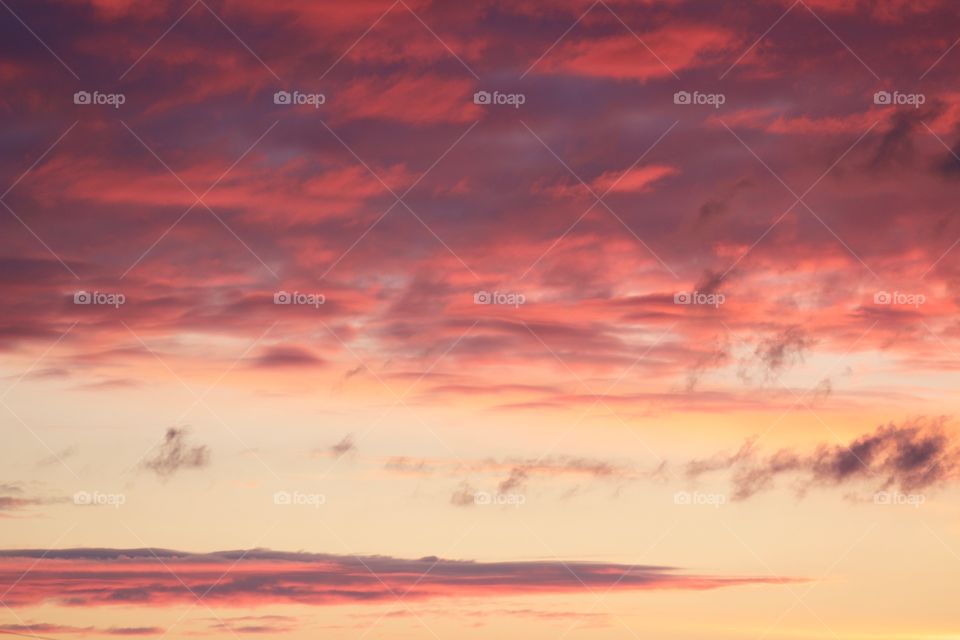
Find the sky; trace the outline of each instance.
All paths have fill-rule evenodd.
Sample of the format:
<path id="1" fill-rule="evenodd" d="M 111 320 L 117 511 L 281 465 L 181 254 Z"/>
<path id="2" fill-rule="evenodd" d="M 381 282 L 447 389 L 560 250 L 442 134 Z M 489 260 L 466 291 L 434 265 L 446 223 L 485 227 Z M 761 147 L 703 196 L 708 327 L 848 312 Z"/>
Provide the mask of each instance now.
<path id="1" fill-rule="evenodd" d="M 506 1 L 0 0 L 0 625 L 0 635 L 34 638 L 549 639 L 725 639 L 944 640 L 960 638 L 956 580 L 960 572 L 960 322 L 960 87 L 960 18 L 949 0 L 604 0 Z"/>

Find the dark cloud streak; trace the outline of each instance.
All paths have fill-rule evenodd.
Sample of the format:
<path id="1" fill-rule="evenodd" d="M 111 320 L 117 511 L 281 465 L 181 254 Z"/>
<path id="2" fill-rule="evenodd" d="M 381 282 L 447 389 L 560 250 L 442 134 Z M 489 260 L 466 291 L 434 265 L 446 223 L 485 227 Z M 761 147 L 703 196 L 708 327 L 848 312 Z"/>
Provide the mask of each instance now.
<path id="1" fill-rule="evenodd" d="M 733 499 L 744 500 L 772 487 L 780 476 L 794 477 L 799 483 L 801 493 L 815 486 L 833 487 L 861 482 L 874 482 L 875 490 L 898 489 L 904 491 L 922 491 L 956 481 L 960 476 L 960 446 L 954 433 L 948 430 L 944 419 L 921 420 L 899 426 L 892 424 L 885 425 L 846 444 L 822 444 L 805 454 L 786 448 L 764 458 L 758 454 L 753 440 L 748 440 L 736 453 L 729 455 L 720 454 L 709 459 L 693 460 L 686 465 L 686 475 L 693 480 L 714 471 L 732 471 Z"/>

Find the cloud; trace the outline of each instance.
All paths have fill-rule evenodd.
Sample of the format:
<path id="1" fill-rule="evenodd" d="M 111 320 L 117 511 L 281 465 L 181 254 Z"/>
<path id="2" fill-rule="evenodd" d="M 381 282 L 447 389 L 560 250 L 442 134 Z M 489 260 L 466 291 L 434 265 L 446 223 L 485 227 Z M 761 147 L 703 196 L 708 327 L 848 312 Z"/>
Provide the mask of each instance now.
<path id="1" fill-rule="evenodd" d="M 0 550 L 0 585 L 19 584 L 4 600 L 11 607 L 35 606 L 46 603 L 87 607 L 111 605 L 156 605 L 194 602 L 191 591 L 204 593 L 208 604 L 252 607 L 286 603 L 319 606 L 346 603 L 392 602 L 401 593 L 406 601 L 458 597 L 494 597 L 543 593 L 581 593 L 584 588 L 634 590 L 706 590 L 748 584 L 782 584 L 797 580 L 789 577 L 700 575 L 683 572 L 674 567 L 591 562 L 518 561 L 504 562 L 478 562 L 437 558 L 403 559 L 386 556 L 353 556 L 260 550 L 189 553 L 158 549 L 124 549 L 94 548 L 51 550 Z"/>
<path id="2" fill-rule="evenodd" d="M 632 464 L 593 458 L 559 455 L 536 458 L 526 458 L 490 459 L 469 463 L 459 461 L 447 465 L 444 471 L 450 475 L 466 473 L 473 475 L 500 476 L 495 489 L 500 494 L 522 493 L 527 490 L 528 482 L 534 479 L 563 478 L 577 480 L 599 480 L 624 483 L 642 479 L 660 479 L 666 467 L 665 461 L 652 470 L 642 469 Z M 451 497 L 451 504 L 463 507 L 474 506 L 477 489 L 467 481 L 462 481 Z M 403 463 L 387 466 L 390 471 L 407 474 L 413 471 L 420 473 L 436 470 L 439 466 L 435 463 L 428 467 L 425 461 L 416 466 L 413 461 L 405 458 L 398 461 Z"/>
<path id="3" fill-rule="evenodd" d="M 647 191 L 651 185 L 661 179 L 679 173 L 678 168 L 666 165 L 650 165 L 632 168 L 625 173 L 616 171 L 606 172 L 593 181 L 592 187 L 599 195 L 609 191 L 613 193 L 639 193 Z"/>
<path id="4" fill-rule="evenodd" d="M 164 629 L 157 627 L 117 627 L 99 628 L 91 626 L 81 627 L 60 624 L 44 623 L 23 623 L 15 624 L 0 625 L 0 633 L 4 633 L 24 637 L 45 639 L 37 634 L 77 634 L 82 635 L 99 634 L 115 636 L 136 636 L 159 635 L 165 633 Z"/>
<path id="5" fill-rule="evenodd" d="M 606 626 L 610 626 L 609 619 L 611 614 L 605 613 L 564 609 L 557 610 L 524 608 L 500 608 L 496 609 L 486 608 L 452 610 L 448 607 L 435 607 L 419 606 L 416 612 L 409 609 L 395 609 L 389 610 L 385 613 L 366 613 L 354 614 L 354 617 L 372 621 L 384 618 L 402 618 L 428 615 L 432 617 L 436 616 L 460 618 L 474 618 L 488 620 L 493 616 L 505 616 L 527 618 L 545 621 L 551 621 L 576 620 L 578 628 Z"/>
<path id="6" fill-rule="evenodd" d="M 738 411 L 745 402 L 732 375 L 710 379 L 727 387 L 710 396 L 697 384 L 704 370 L 727 365 L 721 353 L 704 354 L 720 318 L 748 337 L 791 325 L 851 358 L 880 351 L 902 370 L 949 368 L 943 354 L 930 349 L 928 332 L 904 329 L 919 317 L 946 342 L 960 307 L 951 245 L 960 229 L 952 215 L 957 163 L 923 124 L 955 147 L 960 109 L 949 54 L 923 80 L 928 102 L 918 109 L 873 104 L 873 88 L 850 82 L 866 72 L 813 17 L 797 9 L 770 33 L 720 83 L 715 80 L 789 7 L 770 1 L 749 11 L 729 3 L 609 3 L 622 21 L 598 4 L 561 39 L 590 3 L 481 3 L 410 5 L 485 80 L 479 83 L 413 15 L 398 4 L 328 75 L 329 96 L 320 110 L 273 104 L 273 76 L 200 4 L 127 75 L 124 121 L 194 190 L 217 184 L 198 207 L 184 215 L 195 199 L 106 110 L 91 108 L 49 154 L 39 157 L 79 114 L 68 95 L 63 101 L 49 55 L 15 22 L 7 25 L 11 54 L 0 66 L 7 87 L 1 104 L 12 127 L 0 172 L 13 178 L 40 160 L 4 199 L 13 211 L 30 211 L 30 232 L 12 216 L 0 216 L 0 297 L 19 301 L 0 320 L 0 349 L 25 370 L 76 321 L 76 328 L 23 383 L 54 388 L 67 371 L 80 394 L 127 393 L 121 386 L 149 382 L 142 363 L 151 358 L 116 319 L 168 348 L 163 360 L 183 375 L 225 369 L 237 356 L 234 339 L 249 342 L 280 318 L 288 341 L 250 354 L 249 365 L 283 373 L 315 368 L 319 376 L 334 377 L 358 364 L 338 342 L 316 347 L 318 317 L 375 366 L 388 361 L 421 373 L 481 315 L 484 319 L 438 364 L 435 373 L 455 372 L 457 382 L 422 400 L 444 405 L 477 390 L 516 389 L 496 404 L 502 411 L 565 410 L 581 402 L 552 355 L 530 335 L 520 318 L 583 380 L 614 378 L 629 365 L 641 377 L 622 380 L 624 404 L 637 413 L 680 406 Z M 316 62 L 333 63 L 387 8 L 371 0 L 341 11 L 323 3 L 234 1 L 223 4 L 224 20 L 294 89 L 318 91 Z M 23 4 L 17 12 L 26 24 L 52 25 L 44 37 L 65 61 L 84 60 L 90 69 L 114 67 L 116 57 L 133 62 L 180 13 L 125 0 L 52 2 Z M 877 37 L 850 27 L 850 45 L 871 67 L 893 69 L 883 86 L 905 90 L 956 40 L 952 20 L 907 11 Z M 869 298 L 864 266 L 915 282 L 934 264 L 924 281 L 939 296 L 917 311 L 865 306 L 851 315 L 851 301 Z M 679 283 L 729 271 L 722 309 L 677 309 L 670 298 Z M 520 277 L 529 305 L 513 310 L 470 303 L 479 286 L 504 286 Z M 64 264 L 93 289 L 122 288 L 129 301 L 121 310 L 71 304 L 76 281 Z M 323 308 L 270 303 L 279 282 L 308 292 L 322 280 Z M 521 109 L 474 105 L 471 94 L 478 89 L 529 93 Z M 726 91 L 723 108 L 672 104 L 674 90 Z M 778 349 L 772 348 L 747 366 L 750 376 L 777 375 Z M 610 186 L 649 149 L 601 207 L 572 173 L 598 189 Z M 757 158 L 799 193 L 817 181 L 807 200 L 821 221 L 794 200 Z M 795 342 L 779 351 L 784 370 L 810 347 Z M 505 82 L 545 53 L 522 84 Z M 370 393 L 369 379 L 345 376 L 359 395 Z M 251 386 L 254 376 L 244 371 L 223 384 Z M 853 339 L 877 320 L 880 324 L 859 343 Z M 891 163 L 897 179 L 876 179 Z M 844 2 L 871 16 L 866 2 Z M 519 389 L 534 379 L 546 390 Z M 720 122 L 732 126 L 752 154 Z"/>
<path id="7" fill-rule="evenodd" d="M 411 475 L 415 476 L 428 475 L 434 471 L 434 466 L 427 461 L 422 459 L 415 459 L 404 456 L 395 456 L 390 458 L 385 462 L 384 467 L 386 471 L 403 475 Z"/>
<path id="8" fill-rule="evenodd" d="M 509 478 L 503 482 L 506 484 L 518 485 L 531 475 L 556 476 L 572 475 L 608 479 L 632 479 L 645 474 L 630 466 L 603 459 L 560 455 L 558 456 L 547 456 L 535 459 L 517 460 L 507 459 L 499 463 L 494 462 L 492 466 L 512 465 Z"/>
<path id="9" fill-rule="evenodd" d="M 758 371 L 766 381 L 776 379 L 784 370 L 793 365 L 803 362 L 806 353 L 815 342 L 801 326 L 789 326 L 772 335 L 760 340 L 754 349 L 752 355 L 741 362 L 739 374 L 745 379 L 750 379 L 754 370 Z"/>
<path id="10" fill-rule="evenodd" d="M 647 81 L 671 76 L 683 69 L 690 68 L 715 60 L 711 55 L 733 44 L 735 37 L 731 31 L 711 26 L 675 22 L 640 36 L 650 49 L 646 49 L 634 34 L 628 33 L 565 40 L 538 65 L 537 70 L 627 80 Z"/>
<path id="11" fill-rule="evenodd" d="M 337 443 L 329 447 L 328 452 L 334 457 L 338 458 L 348 453 L 355 452 L 357 448 L 353 438 L 353 434 L 347 434 Z"/>
<path id="12" fill-rule="evenodd" d="M 896 489 L 907 492 L 931 489 L 960 479 L 960 445 L 955 434 L 947 429 L 945 419 L 919 419 L 903 425 L 888 424 L 844 444 L 823 443 L 806 453 L 785 448 L 763 458 L 757 451 L 754 440 L 748 440 L 737 452 L 689 462 L 686 467 L 687 476 L 694 479 L 711 472 L 727 470 L 732 471 L 733 499 L 744 500 L 774 486 L 775 480 L 782 476 L 793 477 L 798 483 L 801 494 L 816 486 L 834 487 L 862 482 L 874 483 L 874 490 Z"/>
<path id="13" fill-rule="evenodd" d="M 749 179 L 739 179 L 731 186 L 726 187 L 718 194 L 710 195 L 700 206 L 698 212 L 698 223 L 703 224 L 725 216 L 729 212 L 732 202 L 739 193 L 748 189 L 753 185 Z"/>
<path id="14" fill-rule="evenodd" d="M 63 463 L 63 461 L 74 456 L 78 453 L 78 446 L 70 446 L 46 456 L 37 461 L 36 466 L 39 467 L 45 467 Z"/>
<path id="15" fill-rule="evenodd" d="M 691 478 L 696 478 L 705 473 L 728 469 L 753 455 L 754 444 L 756 439 L 752 438 L 747 440 L 738 451 L 732 454 L 717 454 L 707 459 L 698 459 L 688 462 L 685 468 L 686 475 Z"/>
<path id="16" fill-rule="evenodd" d="M 688 394 L 693 392 L 704 376 L 709 370 L 717 368 L 727 363 L 730 359 L 729 346 L 725 343 L 718 343 L 707 350 L 698 354 L 688 368 L 684 389 Z M 697 288 L 698 291 L 708 293 L 706 289 Z"/>
<path id="17" fill-rule="evenodd" d="M 19 512 L 38 506 L 65 503 L 67 498 L 55 498 L 32 495 L 27 495 L 22 484 L 17 483 L 0 483 L 0 518 L 7 517 L 16 517 Z"/>
<path id="18" fill-rule="evenodd" d="M 80 627 L 65 625 L 46 623 L 31 623 L 27 624 L 12 624 L 0 625 L 0 631 L 4 632 L 11 635 L 19 635 L 23 637 L 30 637 L 39 638 L 38 634 L 61 633 L 89 633 L 95 629 L 92 627 Z"/>
<path id="19" fill-rule="evenodd" d="M 345 118 L 362 119 L 396 120 L 414 125 L 426 126 L 440 122 L 467 123 L 477 119 L 478 112 L 476 106 L 472 104 L 472 94 L 475 89 L 474 83 L 467 78 L 435 75 L 403 73 L 378 77 L 371 75 L 354 79 L 344 89 L 339 99 L 344 106 Z M 424 102 L 423 95 L 431 95 L 434 99 Z"/>
<path id="20" fill-rule="evenodd" d="M 145 460 L 143 466 L 165 479 L 170 477 L 182 469 L 197 469 L 206 467 L 209 463 L 210 457 L 209 448 L 205 445 L 190 445 L 187 441 L 187 430 L 173 427 L 167 430 L 163 442 L 154 456 Z"/>
<path id="21" fill-rule="evenodd" d="M 527 470 L 523 467 L 515 467 L 510 471 L 510 475 L 498 485 L 498 492 L 502 494 L 518 492 L 525 490 L 528 477 Z"/>
<path id="22" fill-rule="evenodd" d="M 833 393 L 833 381 L 829 378 L 822 378 L 811 391 L 811 404 L 826 401 Z"/>
<path id="23" fill-rule="evenodd" d="M 940 161 L 936 163 L 936 169 L 942 177 L 952 180 L 956 180 L 960 174 L 960 160 L 957 159 L 960 157 L 960 141 L 955 141 L 951 144 L 949 149 L 945 151 Z"/>
<path id="24" fill-rule="evenodd" d="M 464 507 L 471 506 L 476 504 L 476 496 L 477 490 L 467 482 L 463 480 L 452 495 L 450 501 L 455 506 Z"/>
<path id="25" fill-rule="evenodd" d="M 908 165 L 914 160 L 915 146 L 915 138 L 917 133 L 926 131 L 923 127 L 923 123 L 931 121 L 943 109 L 938 105 L 932 105 L 921 109 L 914 109 L 896 112 L 891 118 L 889 125 L 877 144 L 873 159 L 870 164 L 875 169 Z"/>
<path id="26" fill-rule="evenodd" d="M 308 349 L 297 346 L 275 346 L 265 349 L 255 360 L 255 366 L 268 368 L 291 367 L 310 367 L 323 365 L 324 361 L 316 356 Z"/>
<path id="27" fill-rule="evenodd" d="M 212 631 L 225 632 L 231 632 L 235 634 L 283 634 L 292 632 L 296 627 L 297 619 L 291 616 L 269 615 L 261 616 L 242 616 L 226 618 L 218 618 L 206 619 Z"/>
<path id="28" fill-rule="evenodd" d="M 0 512 L 18 510 L 31 506 L 45 504 L 48 502 L 44 499 L 32 498 L 24 498 L 16 496 L 0 496 Z"/>

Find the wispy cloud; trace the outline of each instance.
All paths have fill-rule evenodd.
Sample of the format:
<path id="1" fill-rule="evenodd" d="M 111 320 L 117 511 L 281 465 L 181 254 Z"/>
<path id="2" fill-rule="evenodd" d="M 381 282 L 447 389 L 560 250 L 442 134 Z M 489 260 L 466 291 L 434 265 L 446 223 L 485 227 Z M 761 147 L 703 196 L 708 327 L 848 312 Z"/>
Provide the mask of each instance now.
<path id="1" fill-rule="evenodd" d="M 329 447 L 328 451 L 333 456 L 338 458 L 351 452 L 355 452 L 357 448 L 352 434 L 347 434 L 337 443 Z"/>
<path id="2" fill-rule="evenodd" d="M 172 427 L 167 430 L 163 441 L 156 452 L 142 463 L 144 467 L 152 471 L 162 478 L 169 478 L 182 469 L 198 469 L 208 466 L 210 459 L 210 449 L 205 445 L 194 445 L 189 443 L 187 439 L 187 429 Z"/>
<path id="3" fill-rule="evenodd" d="M 753 440 L 749 440 L 736 452 L 688 462 L 686 469 L 687 476 L 694 479 L 708 473 L 722 470 L 731 472 L 735 499 L 743 500 L 772 487 L 779 477 L 793 477 L 799 484 L 801 493 L 815 486 L 832 487 L 870 482 L 875 490 L 894 488 L 905 491 L 914 491 L 932 488 L 960 479 L 960 445 L 954 432 L 947 429 L 946 419 L 920 419 L 902 425 L 888 424 L 844 444 L 824 443 L 805 453 L 785 448 L 766 456 L 760 455 Z"/>

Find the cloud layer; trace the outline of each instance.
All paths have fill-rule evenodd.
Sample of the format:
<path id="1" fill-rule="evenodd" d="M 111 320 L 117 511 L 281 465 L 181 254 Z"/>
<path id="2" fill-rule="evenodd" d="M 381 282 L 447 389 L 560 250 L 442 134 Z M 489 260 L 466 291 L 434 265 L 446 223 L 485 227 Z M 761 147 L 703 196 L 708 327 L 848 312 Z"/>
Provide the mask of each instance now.
<path id="1" fill-rule="evenodd" d="M 457 379 L 418 389 L 419 400 L 441 402 L 454 395 L 512 409 L 578 406 L 585 390 L 551 370 L 558 356 L 577 376 L 614 379 L 632 365 L 648 391 L 617 388 L 609 396 L 642 410 L 735 408 L 745 402 L 735 364 L 746 359 L 745 379 L 757 384 L 778 378 L 817 349 L 828 354 L 886 352 L 897 368 L 947 368 L 939 341 L 955 337 L 958 312 L 955 195 L 960 115 L 954 86 L 956 17 L 949 3 L 763 3 L 750 9 L 732 1 L 507 3 L 361 2 L 345 8 L 286 1 L 265 6 L 246 0 L 148 8 L 138 3 L 43 0 L 10 6 L 60 57 L 55 59 L 14 19 L 3 24 L 4 117 L 20 125 L 1 135 L 9 152 L 0 162 L 8 186 L 0 221 L 0 295 L 13 302 L 0 325 L 0 350 L 26 358 L 70 332 L 49 357 L 48 371 L 85 389 L 121 389 L 144 383 L 157 352 L 177 371 L 227 368 L 243 351 L 216 345 L 198 357 L 184 336 L 250 339 L 278 324 L 244 360 L 264 375 L 345 376 L 363 359 L 377 375 L 424 369 L 455 343 L 438 369 Z M 75 90 L 123 93 L 122 107 L 73 104 Z M 473 102 L 477 90 L 525 94 L 522 108 Z M 914 89 L 926 98 L 921 106 L 876 103 L 874 93 Z M 320 107 L 275 103 L 276 91 L 325 94 Z M 124 294 L 123 305 L 73 304 L 77 291 Z M 521 293 L 525 305 L 473 304 L 480 291 Z M 674 304 L 677 292 L 722 293 L 723 305 Z M 723 106 L 674 103 L 675 92 L 725 95 Z M 324 297 L 324 304 L 273 304 L 278 292 Z M 875 301 L 882 292 L 926 295 L 926 304 Z M 321 321 L 339 340 L 315 333 Z M 371 382 L 367 372 L 343 384 Z M 534 372 L 544 384 L 523 386 Z M 721 347 L 742 342 L 739 355 Z"/>

